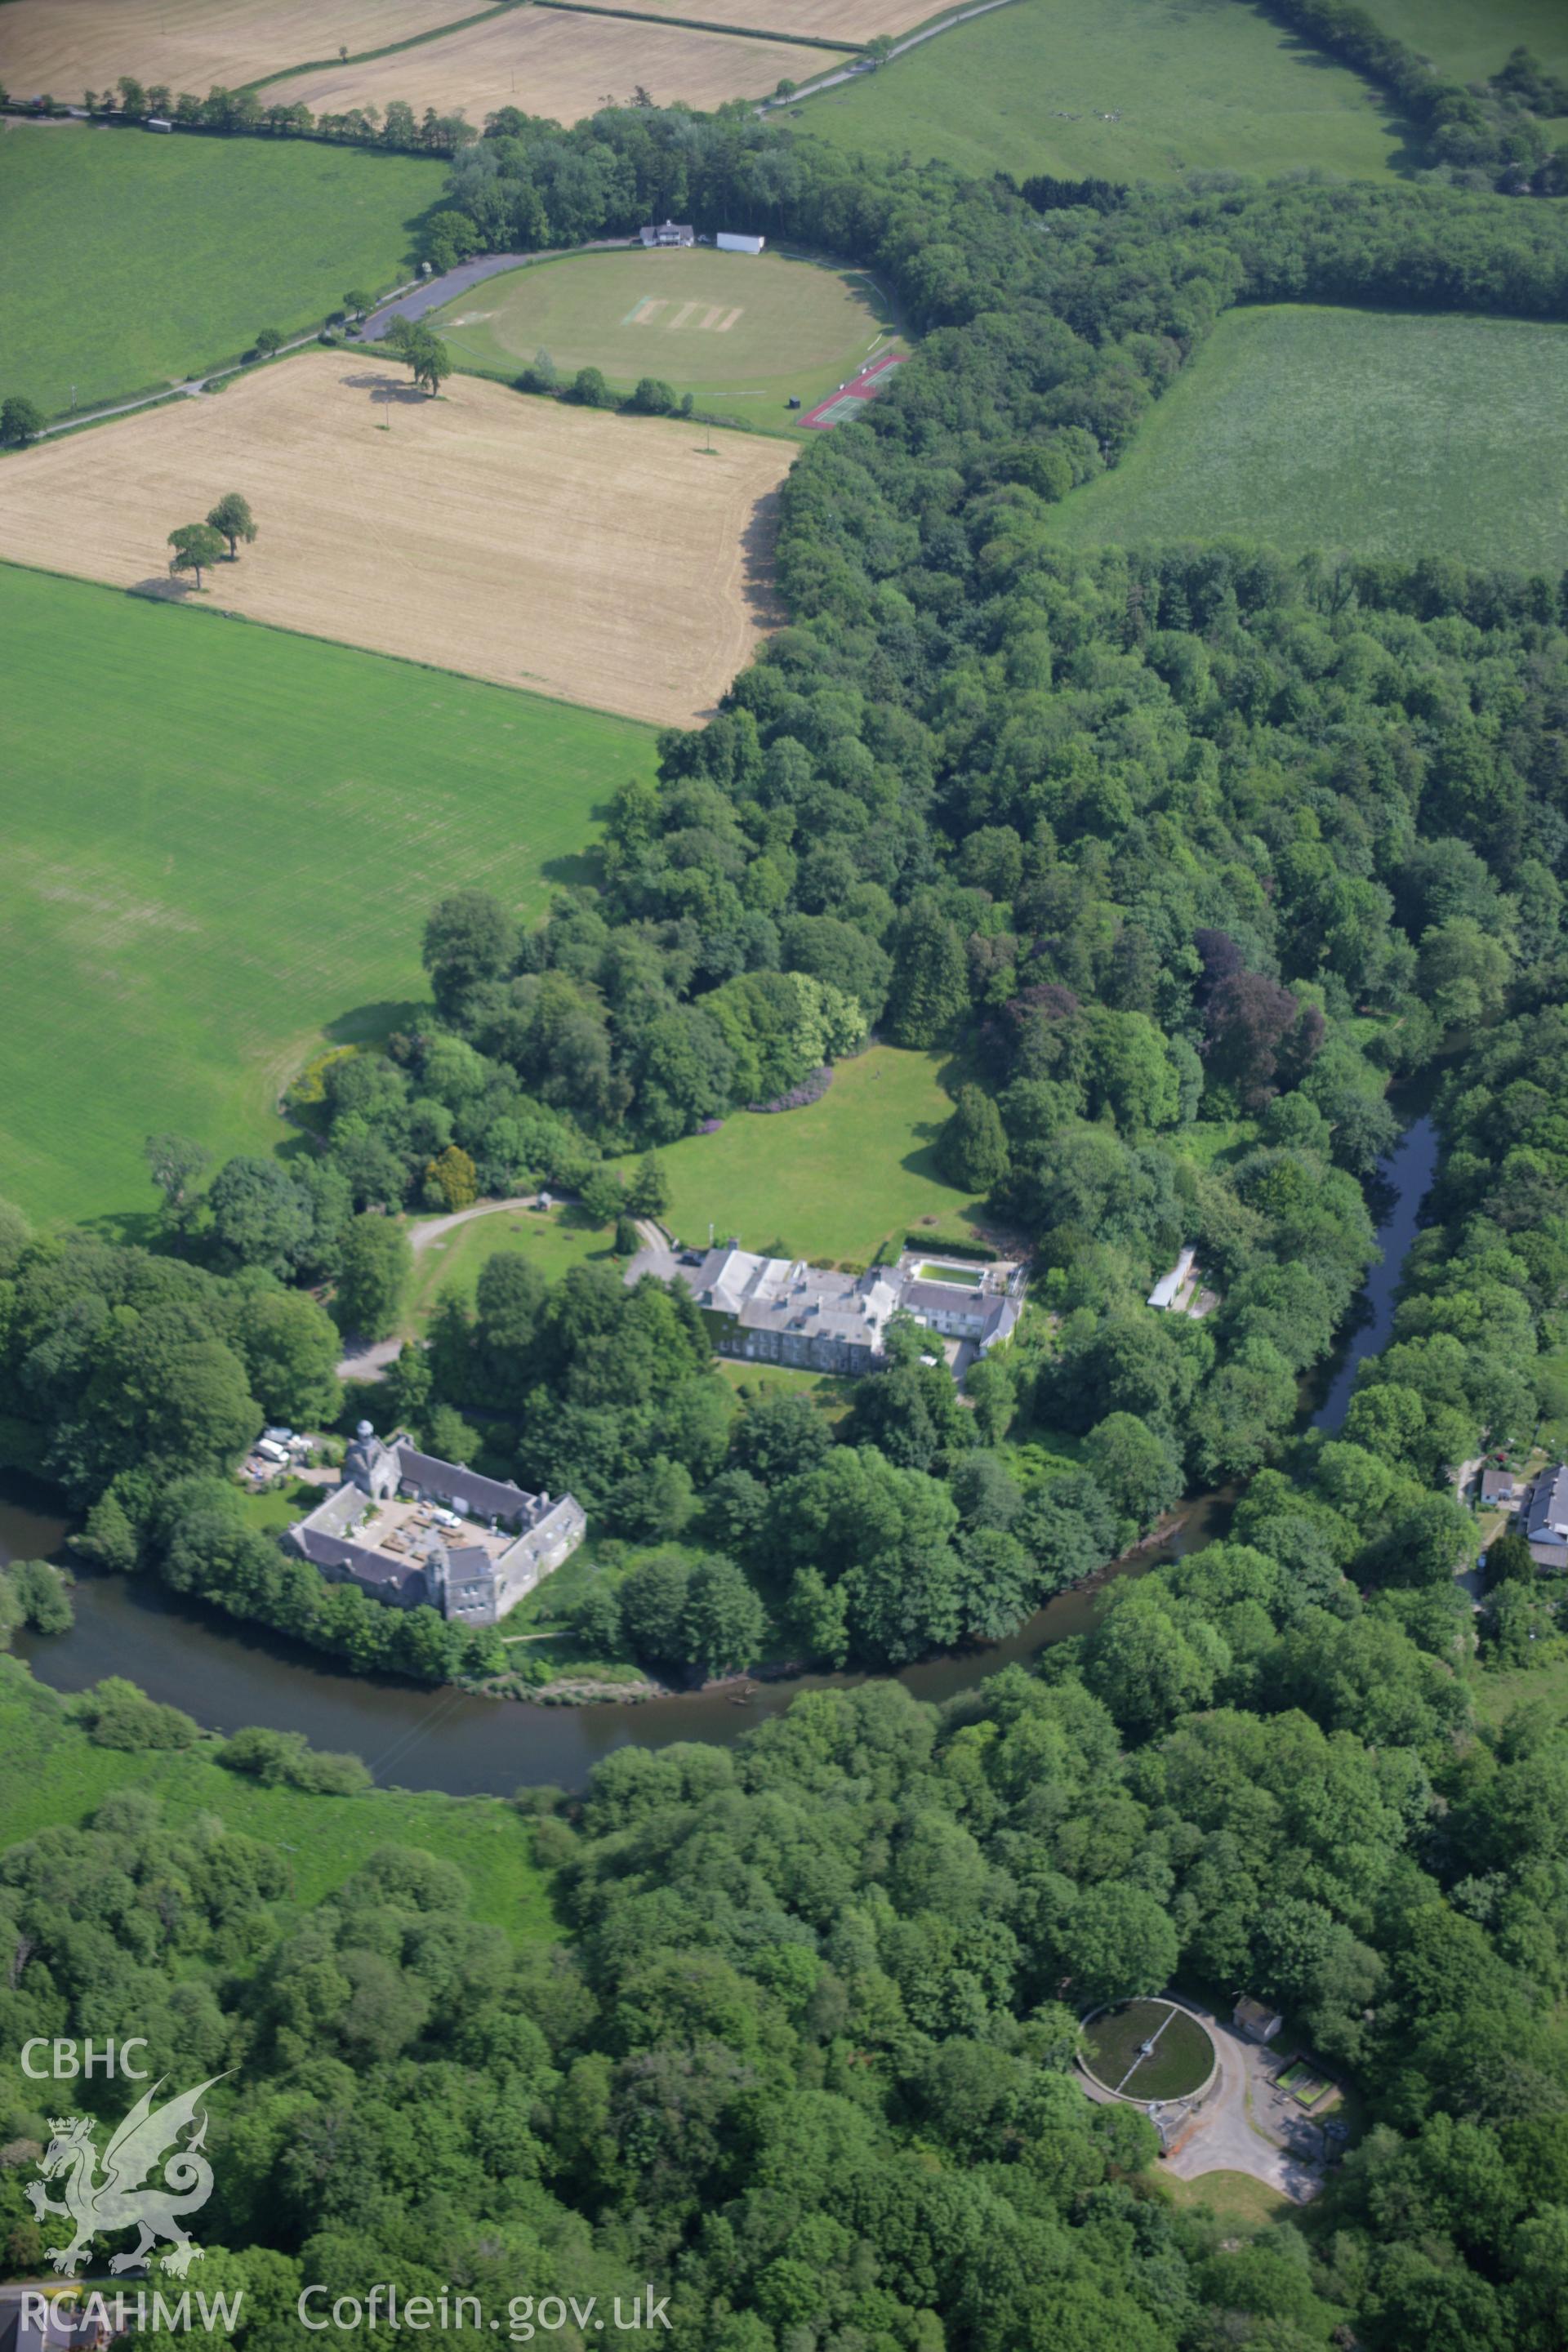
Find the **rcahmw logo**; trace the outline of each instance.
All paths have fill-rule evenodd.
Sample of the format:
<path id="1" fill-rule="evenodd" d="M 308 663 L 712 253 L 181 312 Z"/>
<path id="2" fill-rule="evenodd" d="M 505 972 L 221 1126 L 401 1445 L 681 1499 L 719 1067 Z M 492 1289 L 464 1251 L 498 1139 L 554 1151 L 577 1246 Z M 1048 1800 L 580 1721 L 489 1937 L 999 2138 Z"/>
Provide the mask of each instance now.
<path id="1" fill-rule="evenodd" d="M 135 2229 L 136 2245 L 110 2258 L 111 2273 L 147 2270 L 160 2241 L 170 2248 L 160 2259 L 161 2269 L 179 2279 L 202 2254 L 183 2223 L 205 2206 L 213 2188 L 213 2173 L 204 2152 L 208 2120 L 202 2102 L 221 2075 L 154 2106 L 162 2078 L 144 2092 L 115 2130 L 100 2158 L 95 2119 L 77 2115 L 50 2118 L 51 2137 L 26 2194 L 39 2221 L 56 2218 L 71 2225 L 61 2242 L 46 2250 L 54 2269 L 72 2276 L 86 2258 L 92 2240 Z M 94 2072 L 95 2046 L 86 2043 L 87 2063 L 78 2061 L 74 2043 L 37 2040 L 25 2045 L 21 2058 L 25 2073 L 70 2077 Z M 129 2063 L 132 2052 L 144 2052 L 145 2042 L 109 2043 L 104 2071 L 144 2080 L 144 2072 Z M 53 2067 L 35 2069 L 30 2058 L 43 2049 L 52 2051 Z M 58 2197 L 50 2196 L 48 2183 L 58 2184 Z"/>

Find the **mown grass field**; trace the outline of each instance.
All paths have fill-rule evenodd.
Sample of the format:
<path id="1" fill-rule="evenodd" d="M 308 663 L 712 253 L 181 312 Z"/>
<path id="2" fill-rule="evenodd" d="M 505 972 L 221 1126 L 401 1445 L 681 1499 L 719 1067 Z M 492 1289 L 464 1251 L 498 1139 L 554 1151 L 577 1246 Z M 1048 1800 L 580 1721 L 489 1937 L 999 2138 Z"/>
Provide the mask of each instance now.
<path id="1" fill-rule="evenodd" d="M 700 409 L 727 411 L 766 431 L 787 430 L 792 394 L 808 409 L 888 343 L 890 307 L 867 272 L 829 268 L 769 252 L 754 257 L 693 248 L 587 255 L 521 268 L 484 281 L 433 315 L 431 322 L 460 364 L 510 377 L 544 350 L 563 377 L 593 364 L 620 391 L 650 374 L 693 396 Z"/>
<path id="2" fill-rule="evenodd" d="M 557 1936 L 547 1877 L 531 1860 L 529 1828 L 501 1800 L 379 1790 L 340 1799 L 261 1786 L 215 1763 L 211 1740 L 185 1751 L 124 1752 L 98 1747 L 68 1717 L 57 1696 L 35 1682 L 19 1662 L 0 1657 L 0 1846 L 18 1843 L 54 1824 L 79 1826 L 112 1793 L 131 1784 L 145 1789 L 178 1814 L 216 1813 L 233 1830 L 282 1848 L 292 1875 L 291 1900 L 305 1911 L 341 1886 L 381 1846 L 421 1847 L 456 1864 L 470 1881 L 474 1916 L 501 1926 L 521 1943 Z"/>
<path id="3" fill-rule="evenodd" d="M 782 119 L 843 146 L 873 154 L 941 159 L 981 176 L 995 171 L 1170 181 L 1198 168 L 1226 168 L 1266 175 L 1317 165 L 1348 176 L 1384 177 L 1403 159 L 1405 133 L 1378 93 L 1352 71 L 1322 58 L 1240 0 L 1018 0 L 923 44 L 876 72 L 808 100 Z"/>
<path id="4" fill-rule="evenodd" d="M 263 327 L 300 332 L 320 321 L 351 288 L 374 292 L 398 281 L 411 262 L 416 218 L 438 200 L 446 167 L 437 160 L 336 149 L 309 142 L 170 137 L 100 127 L 14 123 L 0 133 L 0 365 L 5 393 L 27 395 L 50 413 L 68 411 L 74 384 L 79 407 L 155 389 L 236 357 Z M 16 0 L 0 8 L 1 30 Z"/>
<path id="5" fill-rule="evenodd" d="M 1560 574 L 1568 554 L 1568 326 L 1449 316 L 1394 315 L 1307 306 L 1271 306 L 1226 313 L 1187 372 L 1145 421 L 1126 460 L 1057 509 L 1054 527 L 1065 543 L 1079 546 L 1239 535 L 1268 541 L 1287 551 L 1345 548 L 1358 554 L 1410 558 L 1430 552 Z"/>
<path id="6" fill-rule="evenodd" d="M 781 1240 L 792 1254 L 868 1262 L 881 1242 L 934 1214 L 948 1234 L 965 1229 L 982 1207 L 942 1181 L 936 1171 L 933 1139 L 953 1107 L 941 1078 L 945 1055 L 876 1047 L 836 1067 L 832 1087 L 819 1103 L 782 1114 L 736 1113 L 713 1135 L 687 1137 L 660 1153 L 670 1184 L 670 1205 L 663 1222 L 689 1244 L 706 1244 L 710 1222 L 721 1241 L 733 1234 L 753 1250 Z"/>
<path id="7" fill-rule="evenodd" d="M 268 1149 L 285 1133 L 273 1110 L 281 1087 L 322 1043 L 383 1034 L 423 992 L 418 941 L 426 908 L 442 890 L 481 882 L 523 910 L 543 907 L 552 877 L 574 873 L 598 807 L 624 779 L 653 771 L 654 732 L 631 722 L 336 646 L 0 566 L 0 641 L 6 646 L 6 856 L 0 868 L 0 932 L 6 945 L 6 1018 L 0 1034 L 0 1190 L 42 1221 L 147 1211 L 153 1200 L 141 1150 L 148 1132 L 170 1128 L 197 1138 L 217 1155 Z"/>

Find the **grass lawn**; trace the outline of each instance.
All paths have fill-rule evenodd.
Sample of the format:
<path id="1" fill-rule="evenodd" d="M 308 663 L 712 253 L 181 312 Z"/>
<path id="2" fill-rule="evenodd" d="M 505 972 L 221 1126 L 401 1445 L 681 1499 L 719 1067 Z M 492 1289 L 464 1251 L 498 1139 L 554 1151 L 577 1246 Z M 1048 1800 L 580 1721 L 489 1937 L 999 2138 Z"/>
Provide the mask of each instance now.
<path id="1" fill-rule="evenodd" d="M 525 1255 L 552 1284 L 574 1265 L 591 1260 L 612 1260 L 610 1230 L 591 1224 L 580 1209 L 558 1206 L 546 1213 L 535 1210 L 500 1211 L 458 1228 L 417 1253 L 404 1327 L 410 1335 L 424 1336 L 439 1296 L 452 1291 L 471 1306 L 481 1267 L 494 1254 Z"/>
<path id="2" fill-rule="evenodd" d="M 757 1365 L 735 1359 L 717 1358 L 718 1372 L 742 1402 L 791 1394 L 807 1394 L 830 1421 L 841 1420 L 850 1410 L 856 1381 L 846 1378 L 787 1367 Z"/>
<path id="3" fill-rule="evenodd" d="M 321 1045 L 384 1034 L 424 993 L 418 943 L 424 914 L 437 893 L 481 882 L 528 912 L 542 907 L 552 877 L 574 871 L 595 810 L 630 773 L 652 774 L 655 732 L 636 723 L 284 633 L 195 614 L 0 565 L 0 640 L 6 646 L 6 856 L 0 875 L 0 921 L 7 945 L 7 1016 L 0 1040 L 0 1191 L 41 1220 L 146 1213 L 153 1200 L 141 1148 L 148 1132 L 171 1129 L 198 1139 L 218 1157 L 271 1148 L 284 1134 L 273 1108 L 284 1084 Z"/>
<path id="4" fill-rule="evenodd" d="M 374 292 L 395 282 L 408 267 L 416 218 L 438 200 L 447 166 L 437 160 L 367 152 L 306 142 L 187 137 L 165 139 L 107 128 L 19 126 L 0 133 L 0 338 L 6 352 L 5 392 L 28 395 L 51 413 L 84 406 L 154 389 L 237 356 L 264 326 L 289 333 L 316 325 L 353 287 Z"/>
<path id="5" fill-rule="evenodd" d="M 874 154 L 942 159 L 979 176 L 994 172 L 1170 181 L 1198 168 L 1228 168 L 1267 175 L 1311 165 L 1355 177 L 1384 177 L 1403 159 L 1404 133 L 1378 92 L 1350 70 L 1323 58 L 1242 0 L 1021 0 L 924 44 L 874 73 L 804 102 L 783 119 L 839 145 Z"/>
<path id="6" fill-rule="evenodd" d="M 1180 2208 L 1208 2212 L 1229 2235 L 1253 2235 L 1273 2222 L 1289 2218 L 1294 2222 L 1301 2209 L 1268 2184 L 1247 2174 L 1215 2170 L 1188 2180 L 1161 2168 L 1148 2177 L 1170 2202 Z"/>
<path id="7" fill-rule="evenodd" d="M 789 430 L 788 397 L 795 394 L 807 411 L 878 350 L 890 350 L 891 305 L 867 272 L 832 268 L 771 252 L 756 257 L 695 248 L 586 255 L 529 266 L 482 282 L 431 317 L 459 364 L 510 378 L 543 350 L 564 377 L 589 364 L 599 367 L 616 389 L 627 392 L 645 374 L 667 381 L 678 394 L 691 393 L 700 409 L 727 413 L 770 432 Z"/>
<path id="8" fill-rule="evenodd" d="M 782 1114 L 736 1113 L 715 1134 L 685 1138 L 660 1153 L 669 1181 L 670 1205 L 663 1222 L 684 1242 L 705 1245 L 710 1222 L 720 1241 L 734 1234 L 747 1248 L 762 1249 L 779 1240 L 792 1255 L 868 1263 L 885 1238 L 898 1241 L 924 1216 L 935 1216 L 943 1232 L 969 1231 L 983 1207 L 941 1180 L 934 1164 L 934 1138 L 953 1107 L 942 1081 L 944 1055 L 877 1047 L 837 1066 L 828 1093 L 816 1104 Z"/>
<path id="9" fill-rule="evenodd" d="M 1121 2088 L 1127 2096 L 1148 2100 L 1181 2097 L 1197 2090 L 1207 2078 L 1215 2061 L 1214 2046 L 1203 2026 L 1191 2014 L 1163 2000 L 1140 2000 L 1124 2003 L 1085 2027 L 1085 2044 L 1097 2077 L 1110 2089 Z M 1153 2039 L 1153 2053 L 1146 2059 L 1139 2060 L 1140 2044 Z"/>
<path id="10" fill-rule="evenodd" d="M 230 1828 L 282 1848 L 293 1874 L 292 1900 L 302 1911 L 313 1906 L 344 1883 L 379 1846 L 417 1846 L 458 1864 L 471 1883 L 474 1916 L 506 1927 L 521 1942 L 557 1936 L 546 1875 L 531 1862 L 528 1828 L 501 1800 L 380 1790 L 339 1799 L 266 1787 L 216 1765 L 208 1741 L 191 1750 L 125 1753 L 95 1746 L 68 1717 L 63 1704 L 14 1660 L 0 1658 L 0 1842 L 17 1843 L 53 1824 L 80 1825 L 115 1790 L 131 1783 L 147 1789 L 178 1814 L 217 1813 Z"/>
<path id="11" fill-rule="evenodd" d="M 1236 535 L 1263 540 L 1289 551 L 1344 547 L 1359 555 L 1411 558 L 1431 552 L 1558 574 L 1568 562 L 1568 326 L 1452 316 L 1398 315 L 1313 306 L 1266 306 L 1227 312 L 1189 369 L 1147 418 L 1127 459 L 1055 509 L 1055 532 L 1068 545 L 1121 544 Z"/>

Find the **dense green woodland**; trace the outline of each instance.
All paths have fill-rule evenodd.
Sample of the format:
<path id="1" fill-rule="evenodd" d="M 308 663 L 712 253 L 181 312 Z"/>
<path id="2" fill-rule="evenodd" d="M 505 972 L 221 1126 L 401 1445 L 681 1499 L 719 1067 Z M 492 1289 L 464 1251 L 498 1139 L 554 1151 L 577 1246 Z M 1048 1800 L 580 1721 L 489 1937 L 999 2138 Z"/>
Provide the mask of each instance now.
<path id="1" fill-rule="evenodd" d="M 1238 299 L 1372 300 L 1563 316 L 1568 250 L 1557 207 L 1448 189 L 1240 188 L 1048 207 L 933 170 L 858 168 L 752 123 L 632 111 L 561 132 L 517 118 L 460 158 L 436 235 L 448 251 L 578 240 L 636 218 L 729 209 L 888 274 L 926 340 L 867 419 L 805 451 L 784 490 L 778 570 L 790 616 L 704 731 L 664 738 L 658 782 L 619 793 L 588 886 L 529 930 L 483 892 L 440 898 L 424 936 L 433 1005 L 381 1054 L 330 1057 L 297 1088 L 298 1148 L 205 1173 L 199 1144 L 152 1139 L 164 1219 L 156 1250 L 0 1223 L 0 1433 L 8 1456 L 65 1487 L 97 1556 L 370 1664 L 435 1677 L 493 1670 L 491 1639 L 374 1607 L 281 1557 L 226 1475 L 265 1418 L 318 1426 L 366 1409 L 337 1384 L 338 1332 L 395 1328 L 407 1247 L 393 1213 L 552 1180 L 608 1222 L 659 1209 L 658 1147 L 740 1105 L 795 1097 L 868 1034 L 952 1051 L 958 1079 L 942 1166 L 1037 1251 L 1031 1309 L 1016 1345 L 957 1394 L 910 1330 L 836 1423 L 801 1396 L 732 1396 L 688 1294 L 595 1265 L 551 1286 L 510 1255 L 405 1352 L 374 1405 L 450 1454 L 584 1496 L 599 1553 L 576 1629 L 603 1654 L 709 1674 L 773 1654 L 881 1666 L 1010 1629 L 1206 1482 L 1243 1482 L 1226 1540 L 1113 1587 L 1092 1631 L 934 1714 L 893 1683 L 810 1695 L 735 1749 L 620 1750 L 581 1799 L 529 1798 L 539 1858 L 556 1872 L 562 1948 L 521 1949 L 476 1923 L 450 1864 L 395 1849 L 302 1916 L 279 1851 L 130 1791 L 0 1858 L 0 2011 L 16 2039 L 132 2020 L 171 2071 L 238 2071 L 215 2099 L 212 2284 L 244 2279 L 255 2347 L 281 2342 L 297 2282 L 609 2294 L 665 2286 L 700 2352 L 1171 2352 L 1364 2343 L 1394 2352 L 1552 2352 L 1568 2306 L 1568 1749 L 1548 1707 L 1478 1727 L 1489 1675 L 1563 1661 L 1552 1594 L 1504 1543 L 1479 1615 L 1454 1580 L 1477 1542 L 1449 1467 L 1534 1433 L 1568 1340 L 1568 587 L 1436 561 L 1401 568 L 1227 546 L 1068 555 L 1050 542 L 1050 506 L 1117 457 L 1221 310 Z M 1215 1998 L 1258 1991 L 1367 2099 L 1372 2126 L 1309 2221 L 1237 2242 L 1162 2196 L 1144 2122 L 1086 2102 L 1069 2071 L 1080 2008 L 1177 1979 Z M 1446 1158 L 1386 1351 L 1364 1366 L 1342 1432 L 1301 1433 L 1299 1385 L 1329 1354 L 1374 1248 L 1368 1182 L 1396 1130 L 1390 1083 L 1435 1089 Z M 112 1685 L 76 1704 L 71 1737 L 126 1748 L 189 1743 L 191 1725 Z M 353 1805 L 352 1768 L 249 1734 L 223 1760 Z M 1223 1301 L 1204 1323 L 1148 1313 L 1143 1296 L 1186 1243 Z M 37 2230 L 2 2168 L 13 2267 L 37 2263 Z M 11 1611 L 58 1600 L 30 1577 Z"/>

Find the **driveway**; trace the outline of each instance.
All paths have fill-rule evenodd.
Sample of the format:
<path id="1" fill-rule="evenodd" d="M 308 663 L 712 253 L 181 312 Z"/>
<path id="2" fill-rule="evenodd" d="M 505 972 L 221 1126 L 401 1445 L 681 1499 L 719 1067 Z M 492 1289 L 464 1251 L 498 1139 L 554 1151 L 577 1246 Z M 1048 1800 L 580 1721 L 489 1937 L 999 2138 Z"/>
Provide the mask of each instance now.
<path id="1" fill-rule="evenodd" d="M 1166 2170 L 1187 2180 L 1215 2172 L 1243 2172 L 1296 2202 L 1306 2202 L 1321 2191 L 1325 2172 L 1325 2144 L 1321 2127 L 1305 2117 L 1271 2081 L 1276 2054 L 1246 2042 L 1203 2004 L 1183 1997 L 1181 2004 L 1203 2021 L 1218 2053 L 1219 2077 L 1216 2086 L 1163 2161 Z M 1081 2086 L 1099 2103 L 1109 2103 L 1110 2095 L 1080 2074 Z"/>
<path id="2" fill-rule="evenodd" d="M 426 1220 L 409 1228 L 410 1245 L 416 1259 L 458 1228 L 486 1216 L 536 1205 L 538 1194 L 484 1201 L 461 1212 Z M 336 1366 L 339 1379 L 361 1381 L 380 1381 L 399 1354 L 403 1339 L 398 1337 L 373 1343 L 353 1343 Z"/>

